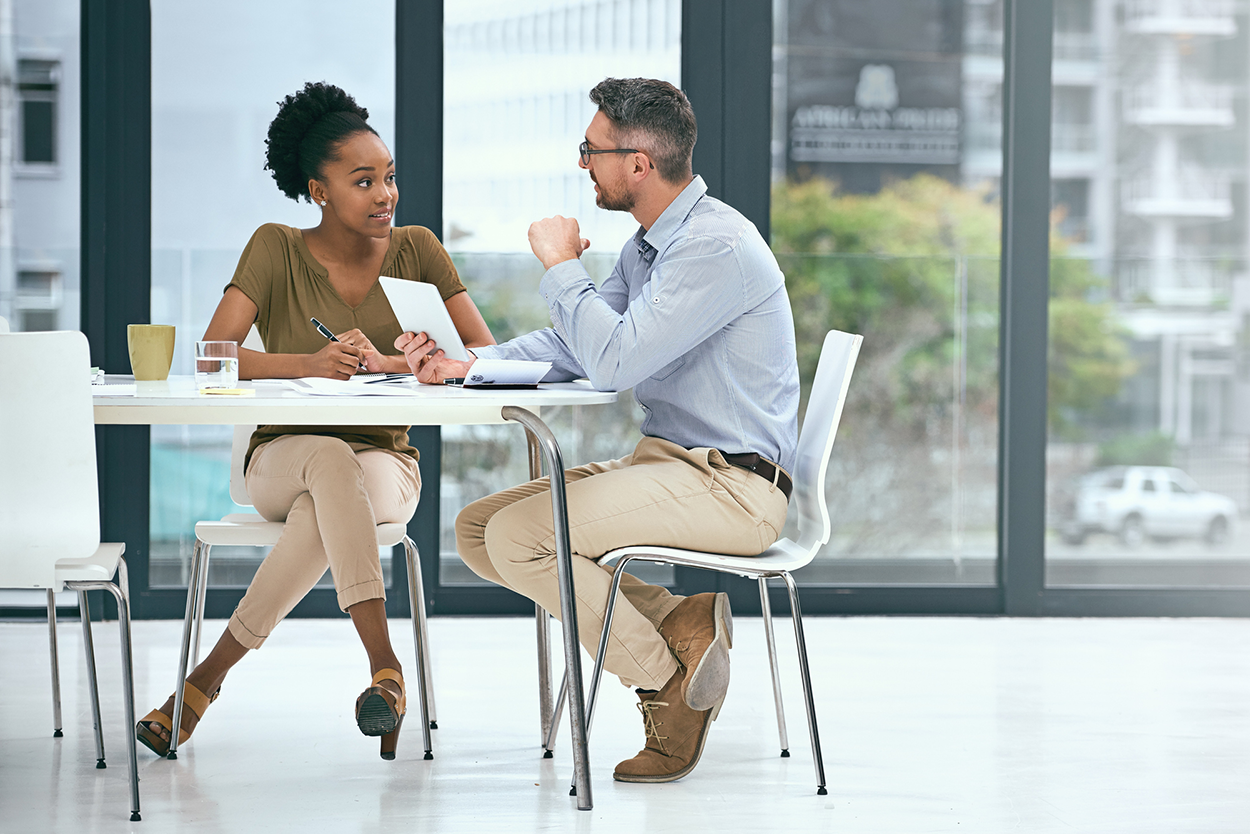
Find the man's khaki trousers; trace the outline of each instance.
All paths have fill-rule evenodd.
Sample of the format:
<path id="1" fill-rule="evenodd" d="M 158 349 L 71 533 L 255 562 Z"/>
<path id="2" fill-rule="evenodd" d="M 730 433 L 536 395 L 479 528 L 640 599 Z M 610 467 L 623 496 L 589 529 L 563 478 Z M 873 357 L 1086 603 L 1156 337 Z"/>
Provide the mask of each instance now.
<path id="1" fill-rule="evenodd" d="M 335 437 L 312 435 L 285 435 L 256 448 L 249 463 L 244 481 L 256 510 L 269 521 L 286 521 L 277 544 L 263 561 L 228 624 L 232 636 L 248 649 L 258 649 L 276 626 L 330 569 L 341 610 L 368 599 L 386 599 L 375 528 L 377 523 L 406 523 L 414 514 L 420 494 L 420 472 L 413 457 L 359 443 L 349 443 Z"/>
<path id="2" fill-rule="evenodd" d="M 775 485 L 748 470 L 728 464 L 716 449 L 686 449 L 659 438 L 644 437 L 631 455 L 616 461 L 588 464 L 565 471 L 580 642 L 593 655 L 597 652 L 611 579 L 611 569 L 597 566 L 595 559 L 619 547 L 645 544 L 749 556 L 758 555 L 776 540 L 786 517 L 787 499 Z M 527 596 L 557 617 L 561 615 L 548 478 L 542 478 L 473 502 L 461 512 L 456 523 L 457 545 L 462 559 L 477 575 Z M 659 690 L 677 670 L 677 663 L 657 628 L 682 598 L 626 574 L 622 581 L 604 666 L 629 686 Z"/>

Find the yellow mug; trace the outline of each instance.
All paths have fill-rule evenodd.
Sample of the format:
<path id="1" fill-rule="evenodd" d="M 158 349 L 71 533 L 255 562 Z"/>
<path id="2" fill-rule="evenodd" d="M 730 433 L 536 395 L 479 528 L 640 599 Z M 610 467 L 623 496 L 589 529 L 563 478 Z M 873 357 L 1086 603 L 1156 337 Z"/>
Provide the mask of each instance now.
<path id="1" fill-rule="evenodd" d="M 132 324 L 127 327 L 128 351 L 135 380 L 150 381 L 167 379 L 173 358 L 175 339 L 175 329 L 173 325 Z"/>

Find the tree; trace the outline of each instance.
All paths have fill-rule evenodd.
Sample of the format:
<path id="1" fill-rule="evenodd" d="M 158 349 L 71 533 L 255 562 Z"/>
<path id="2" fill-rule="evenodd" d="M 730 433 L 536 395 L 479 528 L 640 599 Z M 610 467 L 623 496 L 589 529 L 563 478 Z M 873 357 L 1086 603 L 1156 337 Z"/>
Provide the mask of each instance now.
<path id="1" fill-rule="evenodd" d="M 830 327 L 865 335 L 845 414 L 830 483 L 855 483 L 856 490 L 837 490 L 836 509 L 840 519 L 833 549 L 858 555 L 941 552 L 947 534 L 951 553 L 992 551 L 996 507 L 1000 216 L 999 204 L 988 191 L 963 189 L 930 175 L 918 175 L 870 195 L 844 194 L 827 181 L 783 182 L 773 189 L 772 245 L 786 277 L 796 325 L 801 381 L 809 387 L 824 334 Z M 1077 432 L 1081 417 L 1114 396 L 1132 369 L 1124 332 L 1116 325 L 1110 305 L 1096 300 L 1106 282 L 1083 261 L 1063 258 L 1065 242 L 1052 233 L 1049 381 L 1049 417 L 1052 433 Z"/>
<path id="2" fill-rule="evenodd" d="M 772 244 L 786 274 L 800 342 L 800 366 L 809 380 L 823 332 L 832 327 L 866 334 L 862 362 L 885 371 L 885 379 L 874 380 L 870 408 L 876 417 L 909 424 L 917 433 L 934 407 L 944 408 L 961 396 L 965 407 L 993 414 L 997 407 L 997 360 L 999 301 L 1000 208 L 986 191 L 963 189 L 924 173 L 871 195 L 841 194 L 826 180 L 780 183 L 773 193 Z M 1115 396 L 1132 369 L 1124 330 L 1115 323 L 1111 304 L 1094 300 L 1107 284 L 1084 260 L 1066 258 L 1066 242 L 1051 232 L 1049 416 L 1052 431 L 1072 431 L 1082 415 Z"/>

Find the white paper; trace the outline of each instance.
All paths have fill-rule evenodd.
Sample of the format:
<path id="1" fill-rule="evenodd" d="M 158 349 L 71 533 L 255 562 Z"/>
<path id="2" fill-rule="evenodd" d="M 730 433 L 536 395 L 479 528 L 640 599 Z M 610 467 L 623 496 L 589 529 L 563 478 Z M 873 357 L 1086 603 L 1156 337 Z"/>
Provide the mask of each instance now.
<path id="1" fill-rule="evenodd" d="M 552 362 L 521 360 L 503 360 L 478 358 L 470 367 L 464 383 L 467 386 L 534 384 L 539 382 L 550 370 Z"/>
<path id="2" fill-rule="evenodd" d="M 348 380 L 337 380 L 319 377 L 284 380 L 287 386 L 300 394 L 314 396 L 412 396 L 413 391 L 404 385 L 394 384 L 368 384 L 354 379 Z"/>
<path id="3" fill-rule="evenodd" d="M 93 397 L 133 397 L 137 395 L 137 385 L 134 383 L 98 383 L 92 385 L 91 391 Z"/>

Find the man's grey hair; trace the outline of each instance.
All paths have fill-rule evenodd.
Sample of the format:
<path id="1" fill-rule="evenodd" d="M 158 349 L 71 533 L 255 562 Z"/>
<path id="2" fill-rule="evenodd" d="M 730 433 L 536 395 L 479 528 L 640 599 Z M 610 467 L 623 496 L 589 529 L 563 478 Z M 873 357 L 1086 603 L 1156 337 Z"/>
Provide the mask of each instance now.
<path id="1" fill-rule="evenodd" d="M 692 153 L 697 137 L 697 124 L 693 110 L 685 94 L 670 83 L 661 80 L 641 78 L 620 79 L 607 77 L 590 91 L 589 97 L 613 125 L 614 140 L 619 146 L 632 147 L 644 152 L 650 157 L 662 179 L 671 183 L 683 183 L 692 177 Z"/>

